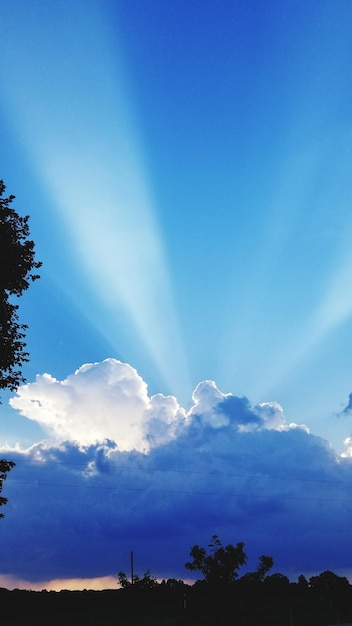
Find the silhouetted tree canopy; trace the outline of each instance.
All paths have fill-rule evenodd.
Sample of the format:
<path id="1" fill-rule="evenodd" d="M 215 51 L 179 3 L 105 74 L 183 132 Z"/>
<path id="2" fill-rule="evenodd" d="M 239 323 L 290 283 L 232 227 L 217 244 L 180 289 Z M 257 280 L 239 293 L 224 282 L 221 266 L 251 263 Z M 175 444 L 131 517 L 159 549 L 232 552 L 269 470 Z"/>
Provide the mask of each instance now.
<path id="1" fill-rule="evenodd" d="M 19 323 L 18 305 L 10 301 L 11 297 L 19 297 L 27 290 L 31 282 L 39 278 L 38 274 L 32 271 L 38 269 L 42 264 L 35 260 L 34 242 L 29 239 L 30 234 L 28 222 L 29 215 L 22 217 L 10 206 L 16 196 L 3 197 L 6 188 L 4 182 L 0 179 L 0 243 L 2 260 L 0 266 L 0 389 L 16 390 L 21 383 L 25 382 L 22 372 L 23 363 L 28 361 L 29 354 L 26 350 L 25 336 L 26 324 Z"/>
<path id="2" fill-rule="evenodd" d="M 218 536 L 214 534 L 209 545 L 209 553 L 206 549 L 196 545 L 191 548 L 190 555 L 193 560 L 185 564 L 186 568 L 192 571 L 200 571 L 208 583 L 215 584 L 226 584 L 234 581 L 238 575 L 237 570 L 246 563 L 247 558 L 244 549 L 244 545 L 241 541 L 234 546 L 231 544 L 223 546 Z"/>
<path id="3" fill-rule="evenodd" d="M 273 566 L 273 558 L 270 556 L 262 555 L 259 557 L 259 561 L 257 569 L 255 572 L 249 572 L 244 575 L 243 579 L 247 582 L 252 582 L 254 583 L 259 582 L 263 582 L 268 572 Z"/>
<path id="4" fill-rule="evenodd" d="M 6 189 L 4 182 L 0 179 L 0 246 L 1 252 L 0 275 L 0 389 L 16 390 L 21 383 L 25 381 L 22 372 L 23 363 L 27 361 L 29 355 L 26 350 L 25 335 L 27 325 L 19 323 L 18 306 L 9 300 L 13 297 L 18 298 L 27 290 L 31 282 L 40 277 L 32 271 L 40 267 L 41 263 L 35 260 L 34 242 L 29 239 L 30 234 L 28 222 L 29 216 L 22 217 L 10 206 L 16 196 L 3 197 Z M 0 494 L 9 471 L 16 464 L 3 459 L 0 463 Z M 0 496 L 0 506 L 5 505 L 8 499 Z M 0 517 L 5 517 L 1 513 Z"/>
<path id="5" fill-rule="evenodd" d="M 7 474 L 15 464 L 13 461 L 0 460 L 0 494 L 3 486 L 3 482 L 6 480 Z M 0 506 L 6 504 L 7 500 L 8 499 L 1 496 L 0 497 Z M 4 514 L 0 513 L 0 518 L 4 518 Z"/>
<path id="6" fill-rule="evenodd" d="M 133 581 L 129 581 L 125 572 L 121 571 L 117 574 L 119 584 L 123 588 L 132 587 L 132 586 L 145 590 L 155 588 L 158 584 L 156 579 L 151 574 L 149 568 L 142 577 L 135 575 L 133 577 Z"/>
<path id="7" fill-rule="evenodd" d="M 329 570 L 323 572 L 316 576 L 312 576 L 309 580 L 309 584 L 311 588 L 316 590 L 322 593 L 338 591 L 348 587 L 349 583 L 347 578 L 339 576 Z"/>

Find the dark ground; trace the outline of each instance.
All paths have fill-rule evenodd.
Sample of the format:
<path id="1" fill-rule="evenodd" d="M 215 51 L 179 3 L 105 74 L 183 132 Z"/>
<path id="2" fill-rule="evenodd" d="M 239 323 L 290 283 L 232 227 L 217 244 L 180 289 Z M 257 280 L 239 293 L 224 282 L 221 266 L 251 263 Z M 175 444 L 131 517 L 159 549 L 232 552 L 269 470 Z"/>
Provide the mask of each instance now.
<path id="1" fill-rule="evenodd" d="M 329 624 L 347 624 L 352 621 L 352 586 L 348 584 L 334 589 L 317 588 L 313 589 L 306 585 L 285 582 L 254 584 L 237 582 L 218 589 L 212 588 L 205 583 L 197 583 L 191 587 L 180 583 L 163 584 L 147 590 L 130 587 L 122 590 L 42 592 L 0 589 L 1 626 L 126 626 L 325 626 Z"/>

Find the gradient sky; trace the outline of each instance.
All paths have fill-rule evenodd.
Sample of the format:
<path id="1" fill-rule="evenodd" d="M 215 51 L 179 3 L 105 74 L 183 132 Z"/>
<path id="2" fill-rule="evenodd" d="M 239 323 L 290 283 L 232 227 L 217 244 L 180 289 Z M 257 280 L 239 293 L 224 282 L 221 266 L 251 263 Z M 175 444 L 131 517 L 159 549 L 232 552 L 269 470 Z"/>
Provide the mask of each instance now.
<path id="1" fill-rule="evenodd" d="M 351 138 L 352 3 L 346 0 L 231 0 L 74 0 L 0 0 L 2 29 L 0 44 L 0 174 L 19 214 L 30 214 L 30 229 L 42 267 L 41 277 L 20 300 L 21 321 L 29 324 L 27 338 L 31 361 L 23 368 L 28 383 L 15 394 L 4 394 L 0 422 L 0 455 L 17 461 L 3 490 L 9 501 L 1 524 L 3 540 L 0 580 L 67 587 L 77 579 L 103 580 L 129 567 L 129 550 L 134 549 L 140 574 L 148 568 L 158 576 L 186 576 L 183 565 L 194 542 L 206 545 L 213 533 L 230 542 L 245 541 L 254 568 L 259 554 L 272 553 L 277 569 L 289 575 L 333 569 L 349 575 L 351 567 L 345 547 L 350 541 L 352 430 L 352 365 Z"/>

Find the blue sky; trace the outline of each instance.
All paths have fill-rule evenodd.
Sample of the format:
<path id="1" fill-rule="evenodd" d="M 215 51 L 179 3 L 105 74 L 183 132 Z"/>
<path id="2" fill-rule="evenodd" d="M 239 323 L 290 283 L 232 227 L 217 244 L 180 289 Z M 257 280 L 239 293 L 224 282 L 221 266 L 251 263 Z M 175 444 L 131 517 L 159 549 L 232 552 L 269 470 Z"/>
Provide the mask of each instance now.
<path id="1" fill-rule="evenodd" d="M 195 1 L 119 0 L 60 2 L 1 0 L 3 30 L 0 45 L 0 173 L 19 213 L 28 214 L 38 257 L 43 263 L 41 278 L 20 301 L 22 321 L 30 324 L 27 337 L 31 359 L 24 369 L 28 384 L 16 394 L 5 394 L 1 408 L 0 447 L 19 461 L 6 486 L 9 498 L 4 522 L 10 547 L 15 511 L 29 466 L 47 474 L 47 488 L 38 494 L 38 511 L 50 501 L 53 520 L 57 514 L 51 492 L 60 482 L 57 469 L 83 483 L 102 454 L 112 471 L 99 476 L 112 504 L 119 475 L 116 467 L 129 467 L 123 492 L 128 494 L 139 464 L 148 463 L 149 491 L 169 481 L 169 494 L 181 492 L 179 471 L 186 471 L 190 493 L 207 493 L 207 462 L 217 472 L 232 475 L 234 492 L 245 493 L 244 477 L 263 481 L 264 504 L 253 496 L 266 544 L 273 550 L 266 528 L 283 523 L 304 527 L 300 500 L 312 486 L 326 503 L 339 482 L 340 538 L 348 539 L 345 491 L 350 480 L 351 414 L 346 408 L 352 388 L 351 337 L 352 292 L 351 215 L 351 89 L 350 85 L 352 6 L 348 1 Z M 37 570 L 9 556 L 3 574 L 29 581 L 103 577 L 113 572 L 113 563 L 82 558 L 82 568 L 47 556 L 53 549 L 43 538 Z M 151 549 L 155 519 L 161 520 L 160 541 L 167 541 L 167 522 L 181 504 L 171 495 L 162 514 L 151 505 L 145 542 L 140 528 L 121 540 L 121 554 L 133 543 L 143 543 L 145 567 L 153 567 Z M 295 549 L 296 564 L 283 545 L 275 556 L 282 569 L 314 571 L 325 563 L 314 559 L 320 543 Z M 183 493 L 184 559 L 190 546 L 200 541 L 193 499 Z M 229 537 L 233 510 L 212 521 L 213 503 L 204 504 L 204 543 L 214 532 Z M 99 554 L 110 538 L 111 510 L 97 507 Z M 35 513 L 26 533 L 18 522 L 27 564 L 37 561 L 27 554 L 31 533 L 39 535 Z M 346 572 L 342 542 L 329 564 Z M 337 534 L 330 515 L 326 515 L 321 538 Z M 71 516 L 72 545 L 82 521 L 77 510 Z M 280 500 L 294 491 L 295 516 Z M 295 463 L 304 458 L 305 478 L 295 479 Z M 184 445 L 191 447 L 183 469 L 179 456 Z M 255 549 L 258 530 L 254 526 L 247 539 Z M 86 449 L 79 473 L 73 459 L 82 455 Z M 311 529 L 319 522 L 312 503 Z M 155 568 L 172 567 L 155 558 Z M 280 476 L 271 491 L 269 477 Z M 225 500 L 231 487 L 226 483 L 222 491 Z M 191 456 L 192 438 L 199 455 Z M 176 554 L 181 550 L 174 528 Z M 116 517 L 127 533 L 128 522 Z"/>

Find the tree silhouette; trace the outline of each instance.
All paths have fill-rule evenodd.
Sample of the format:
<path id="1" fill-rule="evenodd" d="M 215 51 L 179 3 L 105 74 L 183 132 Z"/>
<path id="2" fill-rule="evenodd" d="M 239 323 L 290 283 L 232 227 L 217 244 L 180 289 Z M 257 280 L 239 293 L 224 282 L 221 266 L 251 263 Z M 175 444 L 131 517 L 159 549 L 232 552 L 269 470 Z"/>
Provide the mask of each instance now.
<path id="1" fill-rule="evenodd" d="M 348 587 L 349 583 L 346 577 L 336 575 L 335 573 L 329 570 L 327 570 L 316 576 L 312 576 L 309 580 L 309 586 L 313 589 L 318 591 L 322 593 L 335 592 L 341 590 L 343 590 Z"/>
<path id="2" fill-rule="evenodd" d="M 25 381 L 22 372 L 22 364 L 28 361 L 29 354 L 26 350 L 25 333 L 27 325 L 19 323 L 18 305 L 11 302 L 9 298 L 21 296 L 28 288 L 31 282 L 40 277 L 32 271 L 38 269 L 42 263 L 35 261 L 34 242 L 29 239 L 29 228 L 28 224 L 29 216 L 21 217 L 10 205 L 16 196 L 2 197 L 6 189 L 4 182 L 0 179 L 0 241 L 2 260 L 0 267 L 0 390 L 8 389 L 14 392 L 21 383 Z M 11 461 L 7 461 L 3 459 L 0 463 L 0 494 L 8 472 L 15 464 Z M 6 504 L 7 498 L 0 497 L 0 506 Z"/>
<path id="3" fill-rule="evenodd" d="M 6 480 L 7 474 L 15 464 L 13 461 L 0 460 L 0 494 L 3 486 L 3 482 Z M 8 499 L 1 496 L 0 497 L 0 506 L 5 505 Z M 4 518 L 4 514 L 0 513 L 0 518 Z"/>
<path id="4" fill-rule="evenodd" d="M 237 577 L 237 570 L 246 563 L 247 558 L 244 549 L 244 543 L 240 542 L 234 546 L 230 544 L 224 547 L 217 535 L 213 535 L 209 547 L 209 553 L 206 549 L 196 545 L 191 548 L 190 555 L 193 560 L 185 564 L 186 568 L 192 571 L 200 571 L 208 583 L 215 584 L 226 584 L 234 581 Z"/>
<path id="5" fill-rule="evenodd" d="M 122 571 L 118 572 L 117 576 L 120 587 L 123 588 L 135 587 L 139 589 L 145 590 L 155 588 L 158 584 L 156 579 L 151 574 L 149 568 L 142 577 L 135 575 L 133 577 L 133 582 L 129 581 L 126 574 Z"/>
<path id="6" fill-rule="evenodd" d="M 273 558 L 270 556 L 262 555 L 259 557 L 259 561 L 257 569 L 255 572 L 248 572 L 243 578 L 246 582 L 263 582 L 268 572 L 273 566 Z"/>
<path id="7" fill-rule="evenodd" d="M 29 360 L 29 355 L 26 350 L 25 333 L 27 325 L 19 323 L 18 305 L 10 301 L 10 297 L 19 297 L 27 290 L 31 282 L 39 278 L 38 274 L 33 272 L 43 264 L 35 260 L 34 243 L 29 237 L 29 215 L 22 217 L 10 206 L 16 196 L 3 197 L 6 188 L 4 182 L 0 179 L 0 241 L 2 256 L 2 262 L 0 266 L 0 389 L 8 389 L 14 392 L 21 383 L 25 382 L 22 372 L 22 365 Z"/>

